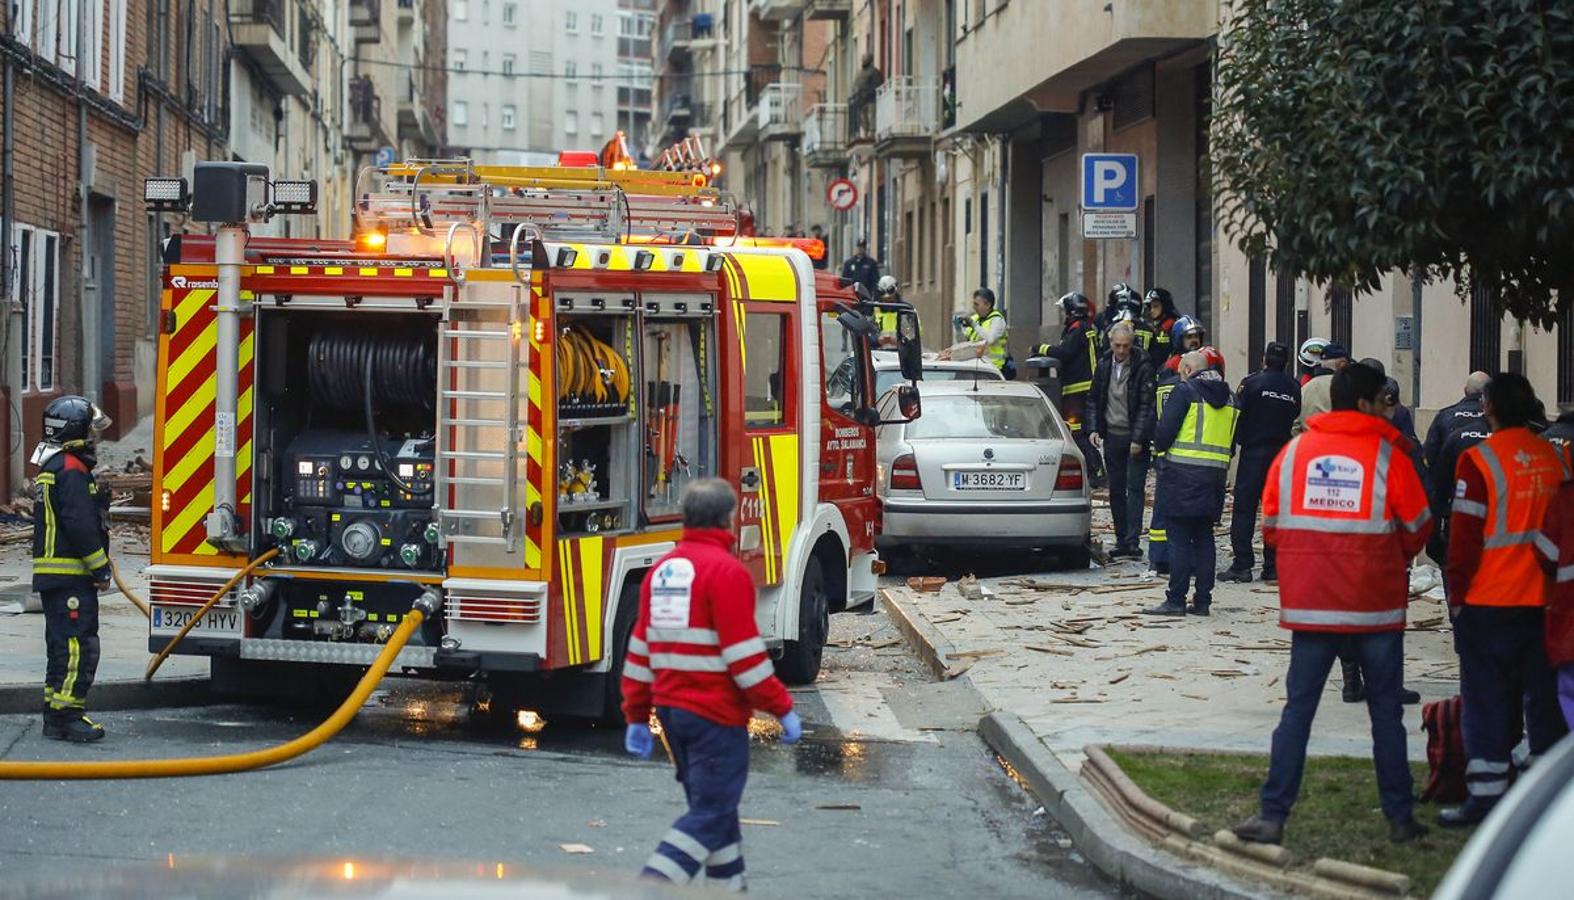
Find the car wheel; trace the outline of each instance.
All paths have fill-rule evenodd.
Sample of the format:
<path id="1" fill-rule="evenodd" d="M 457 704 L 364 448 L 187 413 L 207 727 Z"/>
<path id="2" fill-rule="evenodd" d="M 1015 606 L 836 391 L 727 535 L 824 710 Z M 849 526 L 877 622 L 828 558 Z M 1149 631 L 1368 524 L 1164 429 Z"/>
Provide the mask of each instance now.
<path id="1" fill-rule="evenodd" d="M 805 685 L 815 681 L 820 671 L 824 648 L 829 633 L 829 602 L 823 570 L 819 559 L 811 556 L 804 573 L 801 587 L 798 635 L 797 639 L 784 641 L 782 655 L 776 662 L 776 670 L 780 678 L 789 685 Z"/>

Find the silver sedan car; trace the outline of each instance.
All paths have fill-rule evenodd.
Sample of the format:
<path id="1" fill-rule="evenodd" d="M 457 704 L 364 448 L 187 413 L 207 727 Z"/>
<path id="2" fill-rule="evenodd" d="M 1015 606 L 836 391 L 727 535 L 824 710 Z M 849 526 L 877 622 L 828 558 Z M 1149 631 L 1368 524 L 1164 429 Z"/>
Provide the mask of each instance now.
<path id="1" fill-rule="evenodd" d="M 1088 567 L 1091 505 L 1084 460 L 1059 414 L 1038 386 L 1005 380 L 919 381 L 922 415 L 909 423 L 886 425 L 879 430 L 877 492 L 883 506 L 883 527 L 876 546 L 888 557 L 916 550 L 967 547 L 991 550 L 1042 548 L 1058 550 L 1069 567 Z M 882 418 L 897 419 L 893 391 L 880 399 Z"/>

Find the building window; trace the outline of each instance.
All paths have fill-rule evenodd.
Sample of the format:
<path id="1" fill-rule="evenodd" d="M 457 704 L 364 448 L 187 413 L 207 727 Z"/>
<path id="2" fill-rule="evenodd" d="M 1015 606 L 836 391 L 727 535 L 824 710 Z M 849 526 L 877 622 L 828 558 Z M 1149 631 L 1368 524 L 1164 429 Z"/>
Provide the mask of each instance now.
<path id="1" fill-rule="evenodd" d="M 1469 363 L 1471 371 L 1482 371 L 1496 375 L 1501 369 L 1501 354 L 1502 316 L 1496 305 L 1494 293 L 1485 286 L 1477 285 L 1471 289 L 1470 304 L 1470 334 Z"/>
<path id="2" fill-rule="evenodd" d="M 127 7 L 126 0 L 110 0 L 108 95 L 117 102 L 124 100 L 126 47 L 127 37 Z"/>
<path id="3" fill-rule="evenodd" d="M 604 33 L 604 17 L 600 14 L 593 14 L 590 19 L 590 32 L 592 36 L 601 37 Z"/>
<path id="4" fill-rule="evenodd" d="M 22 358 L 24 391 L 49 391 L 56 387 L 55 367 L 60 286 L 59 281 L 59 235 L 53 232 L 17 224 L 13 236 L 12 257 L 14 261 L 12 295 L 20 298 L 23 308 Z"/>
<path id="5" fill-rule="evenodd" d="M 506 2 L 502 4 L 502 21 L 505 26 L 512 27 L 516 25 L 517 21 L 518 3 Z"/>
<path id="6" fill-rule="evenodd" d="M 455 21 L 466 21 L 468 18 L 469 0 L 452 0 L 451 4 L 452 16 Z"/>
<path id="7" fill-rule="evenodd" d="M 564 66 L 564 76 L 568 79 L 573 79 L 577 78 L 577 62 L 573 60 L 566 60 Z"/>
<path id="8" fill-rule="evenodd" d="M 468 109 L 466 101 L 455 101 L 452 105 L 450 116 L 450 121 L 457 126 L 464 126 L 468 124 Z"/>
<path id="9" fill-rule="evenodd" d="M 505 130 L 513 130 L 515 127 L 515 105 L 505 105 L 501 107 L 500 116 L 500 125 Z"/>
<path id="10" fill-rule="evenodd" d="M 510 76 L 515 74 L 517 58 L 515 54 L 506 53 L 502 55 L 501 70 L 503 75 Z"/>
<path id="11" fill-rule="evenodd" d="M 479 125 L 484 130 L 489 127 L 489 104 L 483 103 L 481 110 L 481 113 Z"/>
<path id="12" fill-rule="evenodd" d="M 1276 272 L 1275 299 L 1275 330 L 1276 340 L 1285 344 L 1295 350 L 1298 346 L 1296 331 L 1295 299 L 1296 289 L 1294 275 L 1288 271 Z"/>
<path id="13" fill-rule="evenodd" d="M 604 70 L 602 63 L 592 63 L 590 70 L 592 79 L 596 80 L 598 82 L 603 78 Z"/>
<path id="14" fill-rule="evenodd" d="M 103 86 L 102 49 L 104 30 L 104 5 L 102 1 L 84 3 L 86 10 L 86 21 L 82 36 L 84 44 L 82 73 L 84 81 L 88 87 L 96 91 L 101 91 Z M 76 53 L 74 46 L 70 52 Z"/>
<path id="15" fill-rule="evenodd" d="M 564 17 L 564 22 L 565 32 L 572 34 L 578 34 L 578 26 L 577 11 L 570 10 L 565 12 Z"/>
<path id="16" fill-rule="evenodd" d="M 1327 300 L 1331 320 L 1330 339 L 1342 345 L 1354 355 L 1353 342 L 1353 295 L 1349 288 L 1333 284 L 1329 290 Z"/>
<path id="17" fill-rule="evenodd" d="M 565 111 L 563 129 L 565 134 L 570 135 L 576 135 L 578 132 L 578 125 L 577 112 L 573 110 Z"/>
<path id="18" fill-rule="evenodd" d="M 593 112 L 591 115 L 591 134 L 598 137 L 604 133 L 604 115 L 600 112 Z"/>
<path id="19" fill-rule="evenodd" d="M 467 50 L 463 48 L 455 48 L 453 52 L 452 65 L 455 70 L 460 72 L 465 71 L 468 57 Z"/>

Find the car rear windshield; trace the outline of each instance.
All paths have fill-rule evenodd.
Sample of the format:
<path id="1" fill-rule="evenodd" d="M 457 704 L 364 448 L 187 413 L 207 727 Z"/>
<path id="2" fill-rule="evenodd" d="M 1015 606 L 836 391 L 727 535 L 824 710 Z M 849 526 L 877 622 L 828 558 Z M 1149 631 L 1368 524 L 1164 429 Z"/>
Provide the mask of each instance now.
<path id="1" fill-rule="evenodd" d="M 996 381 L 1003 380 L 997 372 L 993 373 L 982 370 L 972 371 L 968 370 L 924 368 L 922 376 L 924 381 L 938 381 L 971 380 L 975 378 L 981 381 Z M 905 381 L 899 369 L 877 370 L 875 397 L 883 396 L 888 389 Z"/>
<path id="2" fill-rule="evenodd" d="M 967 439 L 992 438 L 1048 440 L 1065 438 L 1045 401 L 1036 397 L 975 393 L 924 396 L 921 416 L 906 426 L 907 439 Z"/>

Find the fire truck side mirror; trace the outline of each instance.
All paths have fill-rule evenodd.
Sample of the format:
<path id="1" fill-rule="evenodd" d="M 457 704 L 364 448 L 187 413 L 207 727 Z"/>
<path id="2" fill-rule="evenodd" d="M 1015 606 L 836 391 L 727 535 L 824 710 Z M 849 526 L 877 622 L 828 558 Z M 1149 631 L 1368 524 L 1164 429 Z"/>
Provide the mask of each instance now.
<path id="1" fill-rule="evenodd" d="M 881 423 L 884 424 L 894 424 L 910 422 L 921 416 L 921 400 L 917 386 L 910 384 L 896 386 L 897 408 L 901 418 L 895 422 Z"/>
<path id="2" fill-rule="evenodd" d="M 922 348 L 919 321 L 916 311 L 909 309 L 899 311 L 897 329 L 899 365 L 903 378 L 910 382 L 915 382 L 922 379 Z"/>

